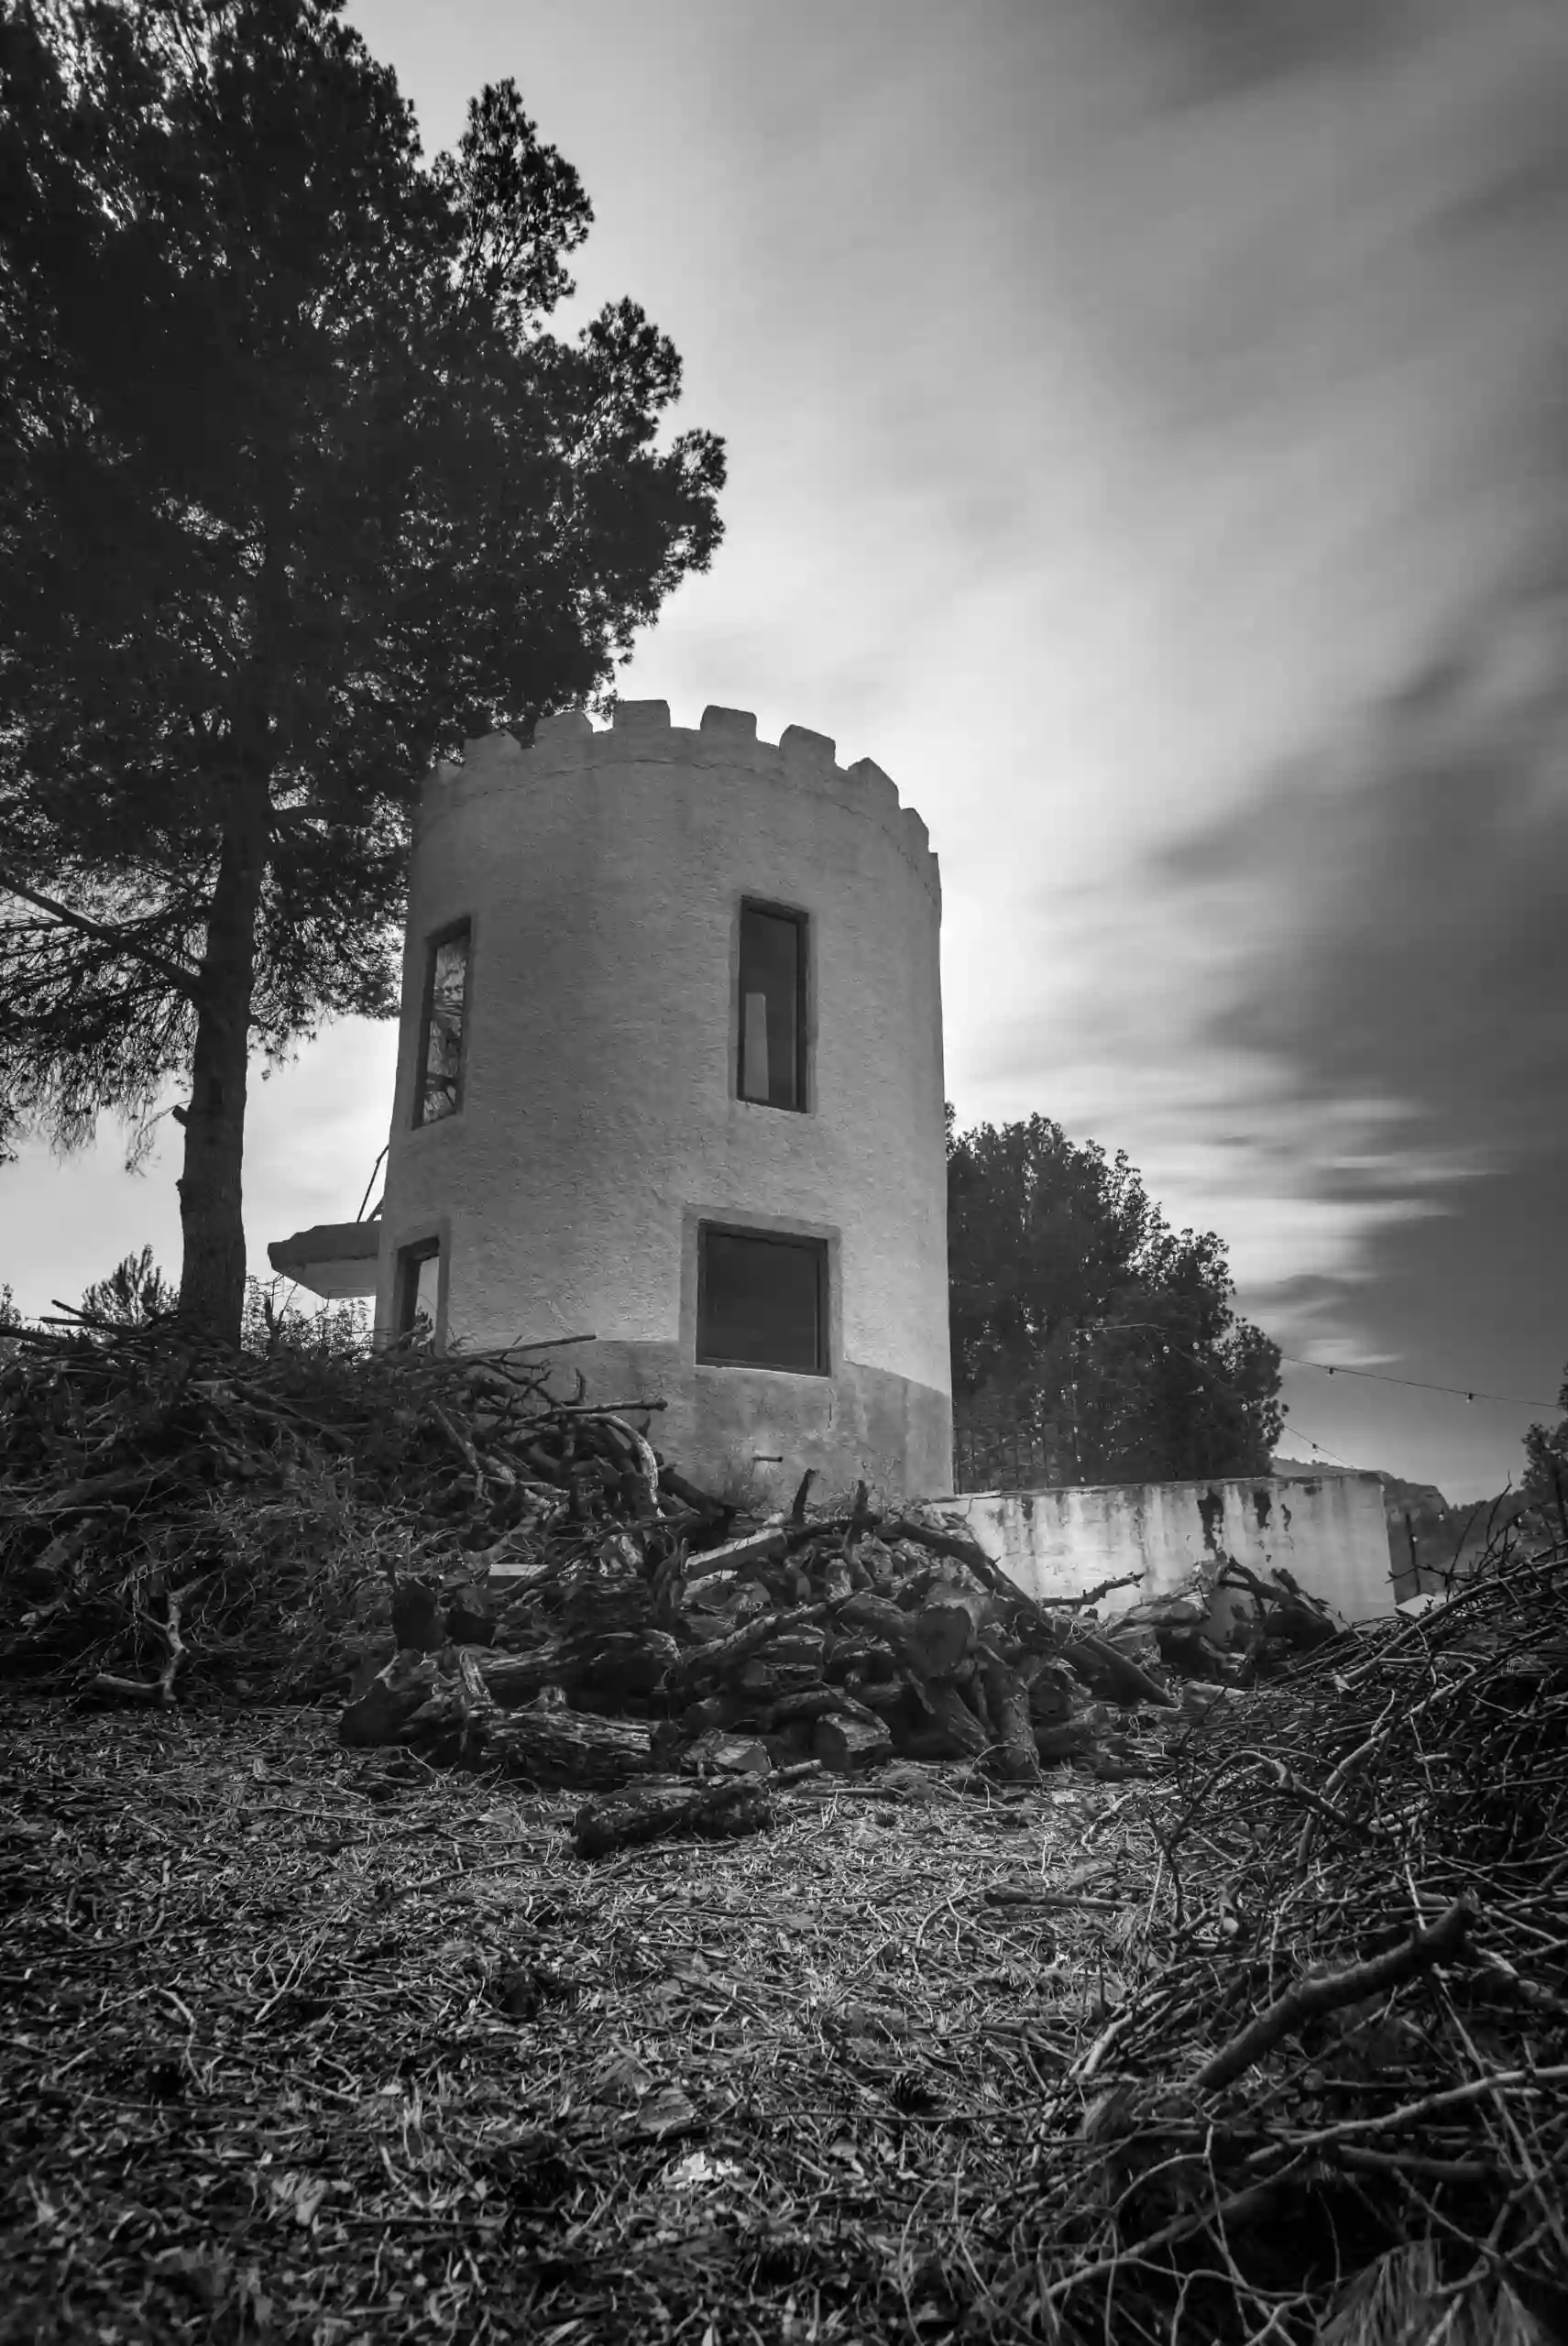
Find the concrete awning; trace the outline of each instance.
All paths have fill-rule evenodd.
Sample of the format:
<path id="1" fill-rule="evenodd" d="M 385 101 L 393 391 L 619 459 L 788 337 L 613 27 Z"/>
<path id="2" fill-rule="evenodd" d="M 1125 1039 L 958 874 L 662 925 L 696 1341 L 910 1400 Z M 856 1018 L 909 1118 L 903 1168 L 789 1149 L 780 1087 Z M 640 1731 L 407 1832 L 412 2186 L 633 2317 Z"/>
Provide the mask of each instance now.
<path id="1" fill-rule="evenodd" d="M 268 1246 L 269 1259 L 274 1270 L 327 1299 L 376 1295 L 381 1223 L 376 1221 L 315 1225 Z"/>

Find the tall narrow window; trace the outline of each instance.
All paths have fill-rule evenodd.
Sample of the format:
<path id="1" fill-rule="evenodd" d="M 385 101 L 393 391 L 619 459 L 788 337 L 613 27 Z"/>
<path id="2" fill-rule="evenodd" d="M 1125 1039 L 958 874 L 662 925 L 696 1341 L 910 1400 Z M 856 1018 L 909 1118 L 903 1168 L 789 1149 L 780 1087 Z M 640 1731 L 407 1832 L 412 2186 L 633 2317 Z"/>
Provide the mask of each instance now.
<path id="1" fill-rule="evenodd" d="M 466 921 L 431 940 L 428 949 L 422 1025 L 422 1047 L 414 1113 L 415 1124 L 433 1123 L 455 1113 L 462 1105 L 465 1031 L 466 1016 L 470 926 Z"/>
<path id="2" fill-rule="evenodd" d="M 808 1374 L 827 1374 L 827 1249 L 824 1241 L 732 1231 L 700 1224 L 696 1360 L 706 1365 L 766 1367 Z"/>
<path id="3" fill-rule="evenodd" d="M 433 1237 L 400 1250 L 398 1260 L 398 1277 L 396 1298 L 396 1328 L 398 1335 L 422 1343 L 433 1342 L 436 1332 L 439 1294 L 440 1241 Z"/>
<path id="4" fill-rule="evenodd" d="M 806 1105 L 806 915 L 745 902 L 740 921 L 738 1097 L 775 1107 L 802 1111 Z"/>

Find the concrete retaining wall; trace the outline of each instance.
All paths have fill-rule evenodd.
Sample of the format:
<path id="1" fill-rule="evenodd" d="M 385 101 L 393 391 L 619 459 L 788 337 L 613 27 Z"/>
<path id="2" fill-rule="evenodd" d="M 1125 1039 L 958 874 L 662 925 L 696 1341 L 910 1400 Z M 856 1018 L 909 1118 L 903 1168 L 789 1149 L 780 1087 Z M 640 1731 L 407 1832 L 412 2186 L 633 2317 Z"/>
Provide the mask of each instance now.
<path id="1" fill-rule="evenodd" d="M 1327 1474 L 1307 1481 L 1248 1480 L 1060 1488 L 1031 1492 L 965 1495 L 940 1503 L 1027 1592 L 1047 1603 L 1080 1595 L 1102 1581 L 1137 1571 L 1139 1585 L 1117 1590 L 1099 1602 L 1102 1618 L 1180 1586 L 1199 1565 L 1216 1566 L 1227 1557 L 1265 1576 L 1277 1564 L 1348 1621 L 1373 1617 L 1395 1607 L 1390 1550 L 1380 1482 L 1372 1473 Z M 1222 1598 L 1214 1618 L 1220 1628 L 1229 1609 Z"/>

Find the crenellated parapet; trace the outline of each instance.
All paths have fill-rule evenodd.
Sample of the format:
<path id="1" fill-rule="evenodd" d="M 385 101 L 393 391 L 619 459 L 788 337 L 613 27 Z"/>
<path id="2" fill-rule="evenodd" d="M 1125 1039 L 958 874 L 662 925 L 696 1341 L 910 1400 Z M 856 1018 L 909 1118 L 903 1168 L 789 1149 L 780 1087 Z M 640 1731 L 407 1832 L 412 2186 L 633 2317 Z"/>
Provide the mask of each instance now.
<path id="1" fill-rule="evenodd" d="M 614 768 L 669 764 L 755 777 L 760 781 L 824 796 L 884 830 L 939 903 L 939 868 L 924 822 L 915 808 L 903 806 L 894 782 L 869 757 L 840 768 L 834 740 L 797 725 L 786 728 L 777 744 L 759 740 L 754 713 L 709 706 L 696 729 L 674 726 L 665 701 L 622 701 L 609 729 L 597 729 L 582 710 L 543 718 L 527 751 L 507 731 L 466 741 L 462 763 L 442 760 L 430 778 L 421 805 L 422 831 L 481 794 Z"/>

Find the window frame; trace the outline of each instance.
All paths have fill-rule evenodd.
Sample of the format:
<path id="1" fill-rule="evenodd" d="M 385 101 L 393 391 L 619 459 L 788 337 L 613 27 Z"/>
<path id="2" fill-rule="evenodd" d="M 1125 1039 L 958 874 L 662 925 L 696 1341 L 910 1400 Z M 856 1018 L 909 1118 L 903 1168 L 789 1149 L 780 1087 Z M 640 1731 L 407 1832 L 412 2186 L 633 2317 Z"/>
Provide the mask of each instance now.
<path id="1" fill-rule="evenodd" d="M 734 1046 L 732 1069 L 734 1098 L 747 1105 L 790 1113 L 810 1113 L 810 1072 L 808 1065 L 809 1006 L 811 978 L 811 915 L 803 908 L 756 896 L 741 896 L 737 925 L 734 994 Z M 783 1103 L 751 1098 L 744 1091 L 745 1062 L 745 928 L 747 915 L 752 913 L 793 923 L 798 932 L 795 1016 L 795 1099 Z"/>
<path id="2" fill-rule="evenodd" d="M 731 1369 L 772 1375 L 830 1377 L 833 1372 L 830 1315 L 831 1289 L 828 1239 L 814 1233 L 776 1229 L 762 1229 L 742 1222 L 704 1217 L 696 1224 L 696 1320 L 694 1336 L 694 1365 L 700 1368 Z M 814 1367 L 740 1359 L 704 1351 L 704 1328 L 708 1292 L 707 1239 L 711 1236 L 729 1237 L 809 1251 L 815 1260 L 817 1277 L 817 1362 Z"/>
<path id="3" fill-rule="evenodd" d="M 411 1130 L 444 1124 L 462 1113 L 465 1103 L 473 980 L 474 926 L 472 915 L 464 915 L 444 925 L 426 937 L 415 1059 Z M 425 1113 L 429 1067 L 429 1052 L 433 1009 L 437 957 L 441 948 L 462 936 L 468 941 L 465 957 L 459 1058 L 454 1105 L 447 1115 L 430 1117 Z"/>
<path id="4" fill-rule="evenodd" d="M 442 1340 L 442 1284 L 445 1275 L 444 1239 L 440 1233 L 406 1242 L 396 1249 L 393 1293 L 392 1341 L 401 1343 L 412 1334 L 417 1315 L 421 1271 L 425 1263 L 433 1260 L 437 1263 L 437 1288 L 435 1305 L 432 1317 L 431 1343 L 438 1350 Z"/>

